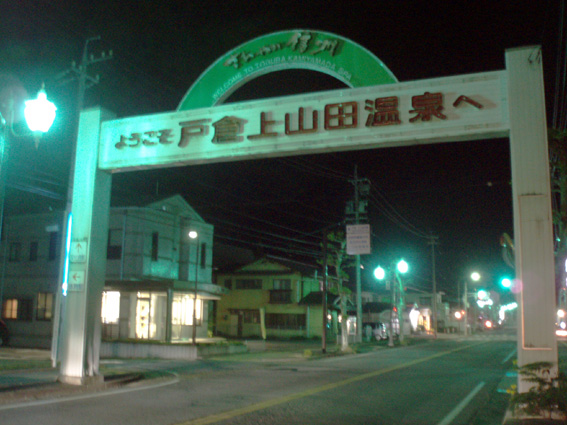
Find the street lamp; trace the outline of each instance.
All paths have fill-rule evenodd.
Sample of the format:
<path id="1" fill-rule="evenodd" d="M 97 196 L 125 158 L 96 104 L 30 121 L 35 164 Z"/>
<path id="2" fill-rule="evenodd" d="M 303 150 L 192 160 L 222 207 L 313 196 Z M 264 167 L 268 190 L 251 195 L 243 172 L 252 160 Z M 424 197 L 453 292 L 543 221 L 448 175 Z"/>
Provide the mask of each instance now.
<path id="1" fill-rule="evenodd" d="M 403 291 L 400 273 L 403 274 L 407 273 L 409 269 L 409 265 L 405 260 L 401 259 L 394 267 L 393 264 L 386 270 L 380 266 L 377 266 L 374 271 L 374 277 L 379 280 L 383 280 L 388 277 L 393 280 L 391 284 L 391 304 L 390 321 L 389 346 L 394 347 L 393 337 L 394 327 L 394 313 L 397 309 L 398 317 L 400 342 L 403 341 Z M 399 301 L 398 306 L 396 306 L 396 282 L 399 290 Z"/>
<path id="2" fill-rule="evenodd" d="M 198 273 L 199 253 L 199 249 L 198 232 L 191 230 L 188 235 L 190 239 L 195 239 L 196 243 L 196 252 L 195 271 L 194 294 L 193 310 L 192 335 L 192 344 L 196 346 L 196 326 L 197 324 L 196 319 L 197 303 L 198 281 Z"/>
<path id="3" fill-rule="evenodd" d="M 6 171 L 4 161 L 8 155 L 10 146 L 9 137 L 24 137 L 32 135 L 36 138 L 36 148 L 40 136 L 49 130 L 55 118 L 56 107 L 52 102 L 48 101 L 43 84 L 38 94 L 37 99 L 25 101 L 26 106 L 24 112 L 27 124 L 32 133 L 28 134 L 19 134 L 14 131 L 14 118 L 15 114 L 13 97 L 8 99 L 8 121 L 0 114 L 0 236 L 2 233 L 3 216 L 5 195 Z M 3 289 L 3 280 L 0 289 L 0 314 L 2 309 Z"/>
<path id="4" fill-rule="evenodd" d="M 468 280 L 465 280 L 464 285 L 463 305 L 464 315 L 464 335 L 466 336 L 468 332 L 467 327 L 468 329 L 468 304 L 467 300 L 468 294 Z M 473 282 L 477 282 L 481 280 L 481 275 L 477 272 L 475 271 L 471 273 L 470 278 Z"/>

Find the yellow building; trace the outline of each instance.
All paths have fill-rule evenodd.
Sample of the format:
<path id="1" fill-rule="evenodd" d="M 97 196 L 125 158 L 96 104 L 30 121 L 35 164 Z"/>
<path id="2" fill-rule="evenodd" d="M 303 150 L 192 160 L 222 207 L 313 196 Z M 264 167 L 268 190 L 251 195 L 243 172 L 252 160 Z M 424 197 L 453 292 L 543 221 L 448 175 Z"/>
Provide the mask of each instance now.
<path id="1" fill-rule="evenodd" d="M 301 337 L 320 337 L 322 326 L 322 311 L 320 306 L 316 306 L 317 314 L 312 305 L 300 302 L 310 294 L 321 290 L 316 267 L 281 258 L 268 256 L 236 269 L 217 274 L 217 285 L 227 288 L 230 292 L 222 297 L 218 302 L 217 311 L 217 334 L 232 337 L 276 337 L 280 338 Z"/>

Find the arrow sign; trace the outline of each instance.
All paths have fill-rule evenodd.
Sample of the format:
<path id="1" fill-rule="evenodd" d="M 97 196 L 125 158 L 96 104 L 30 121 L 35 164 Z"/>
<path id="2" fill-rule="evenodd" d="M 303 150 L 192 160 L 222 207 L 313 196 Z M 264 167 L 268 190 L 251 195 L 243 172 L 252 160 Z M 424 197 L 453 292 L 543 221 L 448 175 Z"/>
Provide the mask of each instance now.
<path id="1" fill-rule="evenodd" d="M 72 241 L 70 249 L 70 261 L 74 263 L 82 263 L 86 262 L 87 255 L 88 249 L 88 241 L 84 240 L 85 241 Z"/>
<path id="2" fill-rule="evenodd" d="M 77 271 L 70 271 L 69 273 L 68 286 L 68 290 L 71 291 L 78 291 L 82 290 L 85 282 L 85 271 L 83 270 L 79 270 Z"/>

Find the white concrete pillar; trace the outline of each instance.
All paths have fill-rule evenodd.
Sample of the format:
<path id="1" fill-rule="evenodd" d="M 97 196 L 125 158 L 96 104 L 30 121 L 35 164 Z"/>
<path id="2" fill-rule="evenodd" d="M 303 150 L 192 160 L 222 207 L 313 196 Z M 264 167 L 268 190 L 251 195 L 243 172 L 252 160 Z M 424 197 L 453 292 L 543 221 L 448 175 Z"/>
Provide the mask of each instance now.
<path id="1" fill-rule="evenodd" d="M 98 158 L 100 127 L 103 120 L 112 118 L 111 114 L 98 108 L 81 111 L 77 141 L 72 207 L 71 246 L 67 295 L 62 298 L 63 303 L 60 348 L 60 362 L 59 378 L 61 382 L 79 385 L 99 379 L 99 359 L 102 293 L 104 286 L 106 270 L 106 247 L 107 243 L 111 185 L 111 174 L 98 170 Z"/>
<path id="2" fill-rule="evenodd" d="M 547 132 L 541 50 L 540 46 L 533 46 L 506 50 L 506 67 L 508 75 L 508 86 L 510 125 L 510 139 L 513 193 L 515 254 L 516 276 L 519 285 L 518 356 L 518 366 L 544 361 L 557 365 L 557 346 L 554 327 L 555 293 L 554 256 Z M 532 384 L 524 382 L 519 378 L 519 392 L 526 392 Z"/>

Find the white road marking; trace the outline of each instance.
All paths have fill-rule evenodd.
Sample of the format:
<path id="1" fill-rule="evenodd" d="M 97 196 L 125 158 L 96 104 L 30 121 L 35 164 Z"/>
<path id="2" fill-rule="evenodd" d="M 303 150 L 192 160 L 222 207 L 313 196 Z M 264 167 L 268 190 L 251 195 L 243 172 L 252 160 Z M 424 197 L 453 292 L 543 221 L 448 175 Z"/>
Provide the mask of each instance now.
<path id="1" fill-rule="evenodd" d="M 485 384 L 484 382 L 480 382 L 467 396 L 440 422 L 436 425 L 449 425 L 462 411 L 470 402 L 483 387 Z"/>

